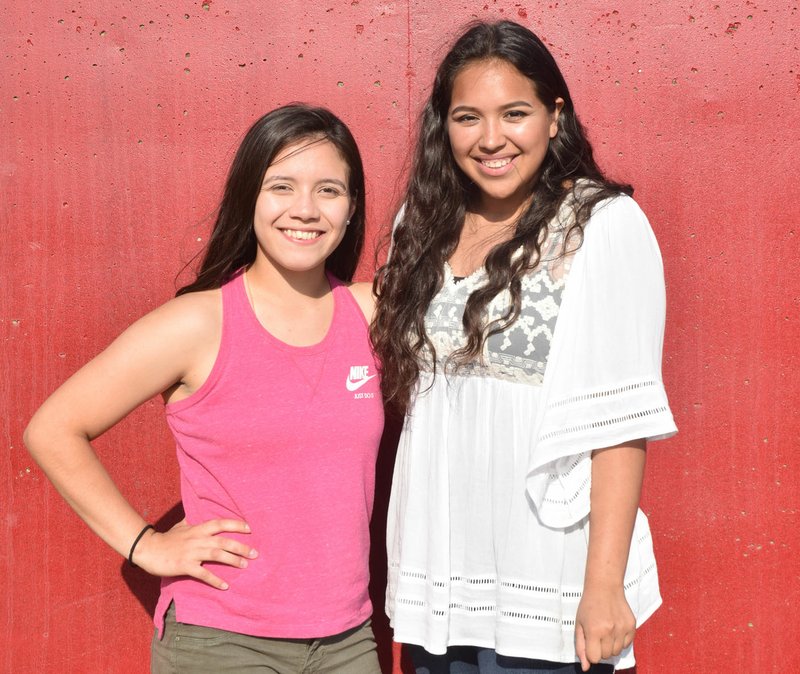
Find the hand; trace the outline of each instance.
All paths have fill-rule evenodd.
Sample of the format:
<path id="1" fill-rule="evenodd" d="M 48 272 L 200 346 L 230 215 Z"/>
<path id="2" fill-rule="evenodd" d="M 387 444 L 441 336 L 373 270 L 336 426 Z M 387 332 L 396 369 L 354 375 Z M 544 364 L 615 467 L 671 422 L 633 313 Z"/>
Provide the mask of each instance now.
<path id="1" fill-rule="evenodd" d="M 617 655 L 633 642 L 636 626 L 636 619 L 627 602 L 621 584 L 611 588 L 595 588 L 585 587 L 583 595 L 577 611 L 575 633 L 576 651 L 581 663 L 582 672 L 589 671 L 590 665 Z"/>
<path id="2" fill-rule="evenodd" d="M 224 532 L 250 533 L 250 528 L 245 522 L 231 519 L 217 519 L 193 526 L 188 525 L 184 519 L 166 532 L 160 533 L 150 530 L 141 539 L 135 549 L 134 556 L 136 565 L 154 575 L 168 577 L 185 575 L 193 577 L 221 590 L 228 590 L 228 584 L 204 567 L 203 562 L 210 561 L 240 568 L 248 567 L 248 559 L 257 558 L 258 552 L 244 543 L 217 535 Z"/>

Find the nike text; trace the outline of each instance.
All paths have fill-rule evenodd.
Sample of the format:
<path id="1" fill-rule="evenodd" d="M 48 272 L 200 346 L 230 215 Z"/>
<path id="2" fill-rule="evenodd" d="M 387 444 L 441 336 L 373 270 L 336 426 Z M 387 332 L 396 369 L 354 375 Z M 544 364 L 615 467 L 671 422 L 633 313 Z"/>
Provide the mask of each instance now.
<path id="1" fill-rule="evenodd" d="M 375 374 L 371 375 L 369 373 L 369 366 L 351 366 L 346 382 L 346 386 L 347 390 L 353 392 L 359 389 L 370 380 L 376 376 Z M 366 397 L 364 396 L 356 396 L 359 397 Z"/>

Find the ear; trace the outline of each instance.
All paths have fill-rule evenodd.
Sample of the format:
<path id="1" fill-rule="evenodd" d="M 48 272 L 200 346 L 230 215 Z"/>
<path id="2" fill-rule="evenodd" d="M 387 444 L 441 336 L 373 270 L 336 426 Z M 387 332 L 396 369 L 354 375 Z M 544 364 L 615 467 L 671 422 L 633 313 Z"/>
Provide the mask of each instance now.
<path id="1" fill-rule="evenodd" d="M 555 107 L 551 115 L 551 122 L 549 131 L 549 135 L 551 139 L 555 138 L 558 132 L 558 119 L 563 108 L 564 104 L 564 99 L 560 97 L 557 97 L 554 102 Z"/>
<path id="2" fill-rule="evenodd" d="M 356 204 L 354 199 L 352 199 L 351 202 L 348 214 L 348 219 L 347 217 L 348 222 L 351 220 L 356 210 Z"/>

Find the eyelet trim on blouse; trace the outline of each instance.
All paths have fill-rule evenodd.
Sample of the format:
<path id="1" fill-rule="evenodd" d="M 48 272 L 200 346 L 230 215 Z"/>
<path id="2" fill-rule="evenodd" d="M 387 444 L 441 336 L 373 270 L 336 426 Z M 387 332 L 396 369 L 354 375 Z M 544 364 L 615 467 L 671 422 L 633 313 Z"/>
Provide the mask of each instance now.
<path id="1" fill-rule="evenodd" d="M 438 619 L 447 616 L 450 612 L 481 613 L 528 622 L 559 624 L 566 629 L 575 627 L 574 617 L 563 617 L 562 601 L 574 606 L 583 597 L 581 588 L 563 589 L 554 585 L 534 584 L 508 579 L 499 579 L 493 576 L 452 576 L 447 580 L 429 578 L 427 572 L 416 570 L 400 569 L 396 563 L 391 563 L 391 569 L 402 587 L 407 581 L 416 590 L 409 593 L 399 590 L 395 600 L 397 605 L 422 609 Z M 449 601 L 452 587 L 456 590 L 458 586 L 474 587 L 479 591 L 497 592 L 501 590 L 520 598 L 520 603 L 524 604 L 526 596 L 539 595 L 546 599 L 552 610 L 548 613 L 543 612 L 508 609 L 499 609 L 495 601 L 478 600 L 474 603 L 462 601 Z M 623 587 L 626 592 L 633 591 L 658 569 L 652 560 L 633 577 L 626 580 Z M 447 603 L 432 603 L 425 599 L 411 596 L 424 591 L 423 587 L 435 587 L 439 593 L 443 590 L 442 599 L 448 599 Z M 637 544 L 647 546 L 652 545 L 650 531 L 645 527 L 636 538 Z M 574 608 L 565 612 L 569 616 L 574 616 Z"/>
<path id="2" fill-rule="evenodd" d="M 540 441 L 544 441 L 556 437 L 603 427 L 611 426 L 625 422 L 666 412 L 669 410 L 666 406 L 660 406 L 655 408 L 630 413 L 613 418 L 596 421 L 555 430 L 540 436 Z"/>
<path id="3" fill-rule="evenodd" d="M 572 396 L 559 400 L 555 401 L 547 407 L 553 409 L 578 402 L 593 399 L 609 397 L 636 390 L 648 387 L 660 386 L 660 383 L 653 380 L 648 381 L 633 383 L 610 389 Z"/>

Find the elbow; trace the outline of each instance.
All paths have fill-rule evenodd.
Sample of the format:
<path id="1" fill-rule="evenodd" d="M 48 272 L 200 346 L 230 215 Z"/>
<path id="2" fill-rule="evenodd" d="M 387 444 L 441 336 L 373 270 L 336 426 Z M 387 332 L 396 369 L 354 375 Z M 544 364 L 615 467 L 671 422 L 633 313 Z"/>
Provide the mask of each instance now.
<path id="1" fill-rule="evenodd" d="M 50 454 L 53 447 L 62 445 L 63 436 L 58 425 L 54 421 L 50 415 L 41 409 L 34 414 L 23 433 L 23 442 L 29 453 L 40 467 Z"/>
<path id="2" fill-rule="evenodd" d="M 80 453 L 81 443 L 89 443 L 88 434 L 81 428 L 68 421 L 64 420 L 57 410 L 51 410 L 46 404 L 36 412 L 23 432 L 23 443 L 34 460 L 46 473 L 57 467 L 62 467 L 74 461 Z"/>
<path id="3" fill-rule="evenodd" d="M 23 442 L 31 456 L 38 461 L 37 453 L 41 446 L 43 434 L 42 425 L 38 412 L 32 418 L 29 422 L 23 433 Z"/>

